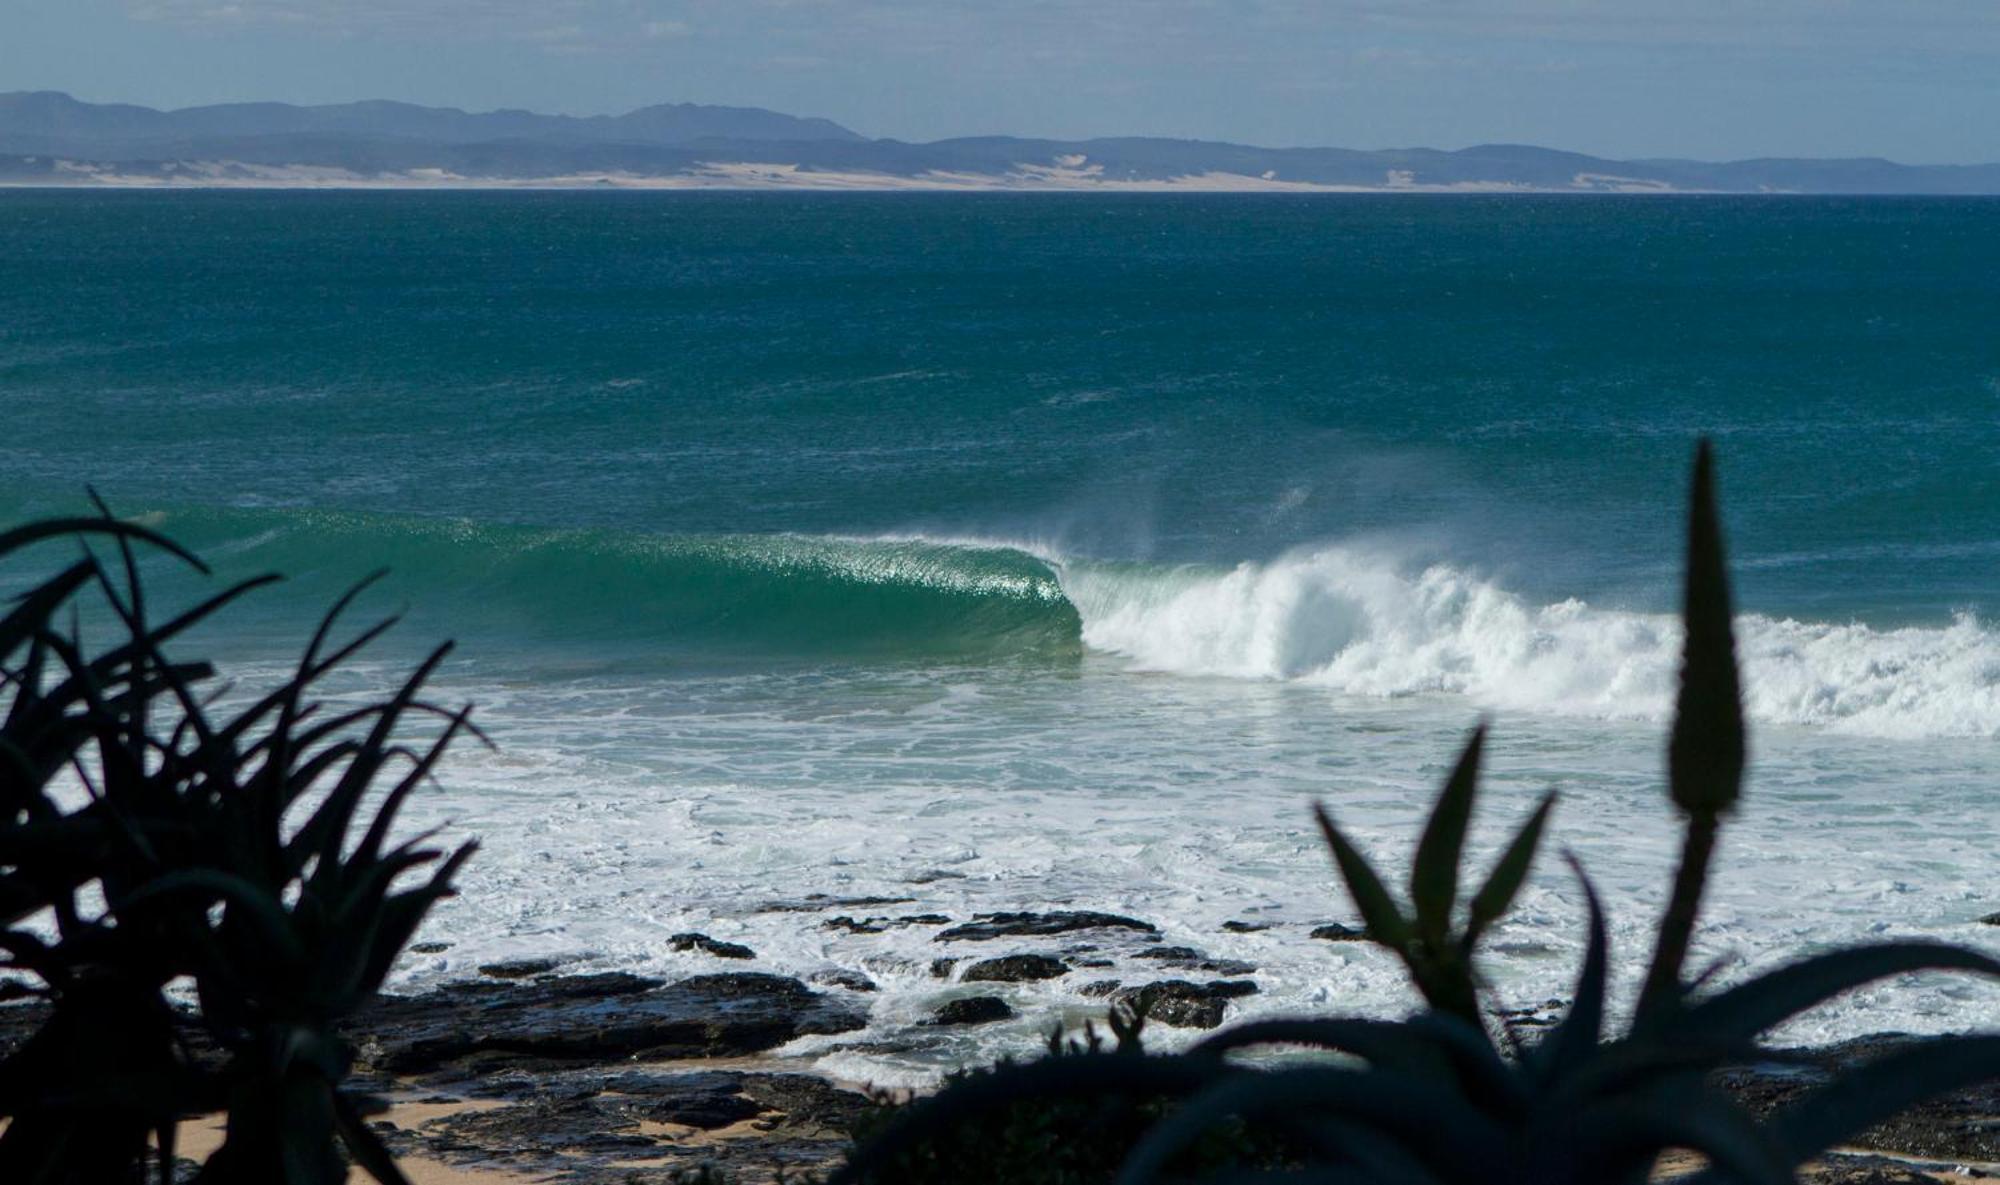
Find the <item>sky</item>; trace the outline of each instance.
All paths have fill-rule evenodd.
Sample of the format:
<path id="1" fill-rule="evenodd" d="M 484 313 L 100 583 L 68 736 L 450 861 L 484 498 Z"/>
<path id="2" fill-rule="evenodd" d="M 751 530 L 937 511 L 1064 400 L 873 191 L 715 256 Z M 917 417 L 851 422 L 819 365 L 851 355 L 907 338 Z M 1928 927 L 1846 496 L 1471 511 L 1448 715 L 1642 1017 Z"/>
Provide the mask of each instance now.
<path id="1" fill-rule="evenodd" d="M 661 102 L 729 103 L 832 118 L 864 134 L 916 141 L 984 133 L 1070 138 L 1141 135 L 1365 148 L 1531 143 L 1613 157 L 1881 156 L 1911 163 L 2000 162 L 2000 0 L 0 0 L 0 90 L 58 89 L 85 99 L 171 107 L 256 99 L 319 104 L 377 97 L 478 110 L 511 107 L 575 114 L 612 113 Z"/>

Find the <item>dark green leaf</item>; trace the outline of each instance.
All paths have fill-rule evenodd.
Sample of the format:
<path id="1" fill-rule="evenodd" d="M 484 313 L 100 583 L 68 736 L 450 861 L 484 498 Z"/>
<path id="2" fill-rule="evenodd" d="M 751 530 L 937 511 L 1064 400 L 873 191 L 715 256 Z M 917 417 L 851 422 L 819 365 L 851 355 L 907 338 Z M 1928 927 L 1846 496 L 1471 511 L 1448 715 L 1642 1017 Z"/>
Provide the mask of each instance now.
<path id="1" fill-rule="evenodd" d="M 1414 858 L 1409 886 L 1417 930 L 1427 942 L 1442 947 L 1449 932 L 1452 910 L 1456 902 L 1459 866 L 1476 793 L 1480 762 L 1487 726 L 1483 721 L 1471 734 L 1433 808 Z"/>
<path id="2" fill-rule="evenodd" d="M 1714 485 L 1712 451 L 1705 438 L 1697 447 L 1690 502 L 1684 611 L 1685 641 L 1680 688 L 1669 748 L 1669 781 L 1674 802 L 1689 813 L 1712 813 L 1730 810 L 1738 796 L 1745 762 L 1746 744 L 1734 647 L 1731 598 Z"/>
<path id="3" fill-rule="evenodd" d="M 1506 913 L 1530 871 L 1549 816 L 1557 800 L 1556 792 L 1550 791 L 1543 798 L 1534 812 L 1515 837 L 1471 902 L 1465 938 L 1467 954 L 1486 929 Z"/>
<path id="4" fill-rule="evenodd" d="M 1315 804 L 1315 817 L 1336 861 L 1337 867 L 1368 930 L 1370 938 L 1407 956 L 1411 939 L 1410 926 L 1397 907 L 1380 878 L 1363 855 L 1349 843 L 1339 831 L 1323 806 Z"/>

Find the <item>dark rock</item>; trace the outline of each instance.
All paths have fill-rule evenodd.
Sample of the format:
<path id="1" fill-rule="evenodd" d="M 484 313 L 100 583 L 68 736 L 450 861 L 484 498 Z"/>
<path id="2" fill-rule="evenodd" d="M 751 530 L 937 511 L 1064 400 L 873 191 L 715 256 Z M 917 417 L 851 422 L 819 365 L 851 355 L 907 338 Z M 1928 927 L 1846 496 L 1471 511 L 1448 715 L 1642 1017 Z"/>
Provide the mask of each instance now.
<path id="1" fill-rule="evenodd" d="M 1005 937 L 1042 936 L 1094 929 L 1125 929 L 1156 937 L 1159 929 L 1147 922 L 1119 915 L 1089 911 L 1056 911 L 1048 913 L 999 913 L 978 915 L 974 921 L 945 930 L 936 936 L 937 941 L 984 941 Z"/>
<path id="2" fill-rule="evenodd" d="M 1258 966 L 1244 961 L 1215 959 L 1193 948 L 1172 946 L 1159 946 L 1137 952 L 1133 957 L 1159 962 L 1165 967 L 1181 970 L 1201 971 L 1230 976 L 1246 975 L 1256 971 Z"/>
<path id="3" fill-rule="evenodd" d="M 969 1025 L 990 1023 L 1013 1018 L 1017 1014 L 1003 999 L 990 996 L 975 996 L 949 1001 L 937 1009 L 928 1023 L 939 1026 Z"/>
<path id="4" fill-rule="evenodd" d="M 802 1074 L 746 1075 L 741 1088 L 745 1096 L 762 1105 L 767 1110 L 784 1116 L 779 1129 L 792 1129 L 804 1133 L 818 1132 L 846 1136 L 871 1106 L 866 1097 L 854 1091 L 840 1088 L 821 1078 Z"/>
<path id="5" fill-rule="evenodd" d="M 559 1149 L 568 1156 L 621 1155 L 650 1152 L 658 1141 L 639 1132 L 641 1117 L 620 1103 L 591 1099 L 542 1100 L 489 1110 L 463 1112 L 438 1119 L 428 1126 L 438 1135 L 468 1149 L 537 1151 L 545 1155 Z"/>
<path id="6" fill-rule="evenodd" d="M 505 979 L 519 979 L 535 977 L 552 971 L 562 965 L 562 960 L 551 958 L 530 958 L 505 961 L 481 965 L 477 968 L 479 974 L 492 978 Z"/>
<path id="7" fill-rule="evenodd" d="M 37 990 L 23 979 L 0 979 L 0 1003 L 36 998 Z"/>
<path id="8" fill-rule="evenodd" d="M 1222 930 L 1233 933 L 1252 933 L 1266 931 L 1272 928 L 1272 924 L 1267 922 L 1243 920 L 1233 920 L 1223 923 Z"/>
<path id="9" fill-rule="evenodd" d="M 936 958 L 930 964 L 930 974 L 935 978 L 949 978 L 954 967 L 962 960 L 954 957 Z"/>
<path id="10" fill-rule="evenodd" d="M 821 928 L 842 930 L 853 934 L 869 934 L 882 932 L 887 928 L 876 919 L 860 920 L 843 915 L 822 921 Z"/>
<path id="11" fill-rule="evenodd" d="M 1259 988 L 1249 981 L 1221 981 L 1199 984 L 1181 980 L 1169 980 L 1115 992 L 1114 1001 L 1145 1009 L 1149 1020 L 1175 1027 L 1216 1028 L 1224 1018 L 1227 1000 L 1255 993 Z"/>
<path id="12" fill-rule="evenodd" d="M 755 953 L 748 946 L 717 940 L 704 934 L 691 932 L 673 935 L 669 940 L 671 949 L 677 952 L 696 950 L 721 958 L 746 960 L 756 958 Z"/>
<path id="13" fill-rule="evenodd" d="M 1993 926 L 2000 926 L 2000 912 L 1996 912 L 1978 919 L 1981 924 Z"/>
<path id="14" fill-rule="evenodd" d="M 813 983 L 824 986 L 835 986 L 858 992 L 875 992 L 879 989 L 874 981 L 861 972 L 844 969 L 831 969 L 816 973 L 810 977 Z"/>
<path id="15" fill-rule="evenodd" d="M 1369 940 L 1370 936 L 1365 929 L 1338 923 L 1332 923 L 1317 927 L 1310 931 L 1310 938 L 1339 942 L 1356 942 Z"/>
<path id="16" fill-rule="evenodd" d="M 385 997 L 349 1027 L 367 1064 L 400 1074 L 434 1071 L 456 1062 L 466 1071 L 489 1074 L 506 1066 L 742 1055 L 767 1050 L 804 1034 L 849 1032 L 866 1025 L 862 1011 L 810 989 L 795 979 L 751 973 L 699 976 L 670 985 L 636 976 L 615 973 L 504 984 L 456 984 L 416 997 Z"/>
<path id="17" fill-rule="evenodd" d="M 726 1180 L 748 1173 L 762 1177 L 779 1165 L 806 1171 L 809 1178 L 837 1160 L 850 1132 L 869 1105 L 866 1098 L 807 1075 L 633 1070 L 566 1069 L 542 1073 L 511 1072 L 515 1092 L 504 1095 L 513 1105 L 444 1117 L 412 1130 L 384 1129 L 382 1133 L 396 1153 L 423 1153 L 457 1162 L 496 1164 L 543 1179 L 586 1185 L 593 1183 L 675 1181 L 705 1161 L 716 1161 Z M 686 1140 L 671 1129 L 721 1130 L 750 1120 L 757 1131 L 753 1138 L 712 1141 Z"/>
<path id="18" fill-rule="evenodd" d="M 451 948 L 452 944 L 448 942 L 434 941 L 413 944 L 406 949 L 411 953 L 418 954 L 432 954 L 441 953 Z"/>
<path id="19" fill-rule="evenodd" d="M 1117 992 L 1122 985 L 1119 980 L 1099 980 L 1083 985 L 1079 990 L 1081 994 L 1088 997 L 1099 998 L 1111 996 Z"/>
<path id="20" fill-rule="evenodd" d="M 1059 977 L 1067 973 L 1069 968 L 1062 960 L 1044 955 L 1027 954 L 1002 957 L 974 963 L 965 970 L 960 979 L 964 981 L 1024 982 L 1043 980 Z"/>
<path id="21" fill-rule="evenodd" d="M 819 912 L 834 909 L 861 909 L 915 903 L 916 898 L 874 896 L 852 897 L 839 897 L 823 894 L 810 894 L 800 899 L 769 902 L 758 908 L 757 912 Z"/>
<path id="22" fill-rule="evenodd" d="M 1939 1161 L 1992 1163 L 2000 1160 L 2000 1126 L 1993 1117 L 2000 1114 L 2000 1079 L 1912 1106 L 1848 1143 L 1865 1148 Z M 1794 1051 L 1784 1063 L 1733 1068 L 1716 1075 L 1714 1082 L 1760 1118 L 1783 1108 L 1833 1079 L 1835 1074 L 1931 1040 L 1898 1034 L 1862 1038 L 1811 1051 Z"/>
<path id="23" fill-rule="evenodd" d="M 841 930 L 857 934 L 879 933 L 892 928 L 904 928 L 915 925 L 943 925 L 949 922 L 949 916 L 938 914 L 921 914 L 893 917 L 881 917 L 873 916 L 859 919 L 844 915 L 825 920 L 821 924 L 823 928 Z"/>
<path id="24" fill-rule="evenodd" d="M 1073 965 L 1081 968 L 1098 969 L 1108 969 L 1116 965 L 1113 960 L 1098 958 L 1076 960 Z"/>
<path id="25" fill-rule="evenodd" d="M 1551 998 L 1539 1004 L 1511 1009 L 1498 1009 L 1497 1014 L 1509 1028 L 1550 1028 L 1559 1023 L 1562 1014 L 1566 1007 L 1566 1002 L 1556 998 Z"/>

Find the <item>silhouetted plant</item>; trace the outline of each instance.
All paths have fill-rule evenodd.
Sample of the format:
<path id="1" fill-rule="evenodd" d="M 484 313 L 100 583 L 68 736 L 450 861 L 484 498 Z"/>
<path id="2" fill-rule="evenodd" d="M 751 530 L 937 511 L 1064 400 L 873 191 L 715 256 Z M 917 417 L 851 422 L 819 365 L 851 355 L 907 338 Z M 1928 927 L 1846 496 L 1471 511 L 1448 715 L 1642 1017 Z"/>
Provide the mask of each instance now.
<path id="1" fill-rule="evenodd" d="M 1293 1169 L 1237 1162 L 1218 1180 L 1636 1185 L 1649 1179 L 1663 1151 L 1685 1148 L 1707 1156 L 1706 1180 L 1780 1184 L 1818 1153 L 1925 1098 L 2000 1077 L 2000 1036 L 1941 1037 L 1853 1070 L 1761 1123 L 1708 1084 L 1711 1070 L 1757 1058 L 1759 1034 L 1836 995 L 1885 976 L 1938 968 L 2000 976 L 2000 963 L 1965 949 L 1930 943 L 1871 944 L 1810 958 L 1701 998 L 1682 974 L 1721 820 L 1739 798 L 1746 751 L 1725 560 L 1708 444 L 1697 450 L 1690 503 L 1681 683 L 1668 753 L 1670 792 L 1687 823 L 1680 865 L 1632 1026 L 1622 1037 L 1605 1034 L 1609 948 L 1603 911 L 1586 874 L 1571 860 L 1588 906 L 1588 943 L 1568 1012 L 1541 1041 L 1524 1048 L 1486 1023 L 1474 955 L 1482 932 L 1506 910 L 1528 873 L 1554 799 L 1545 797 L 1456 922 L 1463 840 L 1472 809 L 1485 730 L 1475 731 L 1439 797 L 1412 862 L 1408 912 L 1322 807 L 1317 815 L 1340 874 L 1373 939 L 1399 955 L 1429 1008 L 1410 1020 L 1280 1019 L 1245 1024 L 1213 1036 L 1182 1055 L 1054 1058 L 965 1078 L 910 1106 L 855 1152 L 835 1183 L 965 1180 L 964 1173 L 913 1175 L 926 1147 L 945 1146 L 987 1114 L 1136 1094 L 1173 1103 L 1131 1145 L 1114 1148 L 1118 1169 L 1082 1179 L 1132 1185 L 1200 1174 L 1204 1164 L 1187 1153 L 1218 1130 L 1275 1133 L 1304 1155 Z M 1344 1054 L 1351 1061 L 1264 1071 L 1233 1064 L 1225 1056 L 1248 1048 L 1304 1046 Z M 1074 1129 L 1048 1138 L 1058 1144 L 1091 1138 Z"/>
<path id="2" fill-rule="evenodd" d="M 292 676 L 225 717 L 193 689 L 214 675 L 208 664 L 170 661 L 165 644 L 272 577 L 244 581 L 158 625 L 150 621 L 134 543 L 158 548 L 203 571 L 199 561 L 168 539 L 104 517 L 49 521 L 0 535 L 0 557 L 55 536 L 106 537 L 119 547 L 121 580 L 92 552 L 21 597 L 0 624 L 0 683 L 9 699 L 0 730 L 0 941 L 10 967 L 32 973 L 52 1005 L 48 1023 L 0 1065 L 0 1178 L 12 1183 L 137 1181 L 151 1135 L 167 1181 L 178 1118 L 227 1109 L 228 1136 L 197 1178 L 202 1182 L 331 1185 L 347 1178 L 340 1146 L 381 1182 L 403 1181 L 386 1150 L 361 1119 L 373 1103 L 341 1092 L 352 1056 L 337 1027 L 377 991 L 400 950 L 475 845 L 450 852 L 388 838 L 400 807 L 467 725 L 464 711 L 445 713 L 420 699 L 420 688 L 447 651 L 440 647 L 389 700 L 333 713 L 312 698 L 319 680 L 394 623 L 381 621 L 336 647 L 329 639 L 351 593 L 325 617 Z M 229 1057 L 219 1068 L 185 1054 L 164 988 L 184 975 L 196 984 L 196 1022 Z M 93 585 L 123 636 L 93 653 L 82 640 L 75 600 Z M 416 749 L 399 739 L 412 712 L 442 716 L 441 736 Z M 70 794 L 56 788 L 64 771 L 74 779 Z M 414 886 L 403 875 L 429 868 Z"/>

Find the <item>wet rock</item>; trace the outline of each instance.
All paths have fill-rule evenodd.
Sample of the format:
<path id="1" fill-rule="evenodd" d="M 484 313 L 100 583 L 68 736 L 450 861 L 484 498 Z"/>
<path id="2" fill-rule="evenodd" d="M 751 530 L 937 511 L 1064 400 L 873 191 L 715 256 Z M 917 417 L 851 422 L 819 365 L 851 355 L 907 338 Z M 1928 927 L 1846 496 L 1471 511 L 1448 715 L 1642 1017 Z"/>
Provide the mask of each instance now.
<path id="1" fill-rule="evenodd" d="M 477 969 L 478 973 L 491 978 L 504 979 L 519 979 L 535 977 L 553 971 L 562 965 L 562 960 L 551 958 L 531 958 L 505 961 L 481 965 Z"/>
<path id="2" fill-rule="evenodd" d="M 677 952 L 695 950 L 721 958 L 747 960 L 756 958 L 754 951 L 745 945 L 721 941 L 700 933 L 691 932 L 673 935 L 669 940 L 671 949 Z"/>
<path id="3" fill-rule="evenodd" d="M 1223 923 L 1222 928 L 1226 932 L 1242 934 L 1266 931 L 1272 928 L 1272 923 L 1247 920 L 1232 920 Z"/>
<path id="4" fill-rule="evenodd" d="M 1368 941 L 1371 937 L 1365 929 L 1338 923 L 1332 923 L 1316 927 L 1310 931 L 1310 938 L 1339 942 L 1355 942 Z"/>
<path id="5" fill-rule="evenodd" d="M 983 941 L 1007 937 L 1044 936 L 1084 930 L 1119 929 L 1134 931 L 1150 936 L 1157 936 L 1158 928 L 1147 922 L 1119 915 L 1090 911 L 1056 911 L 1047 913 L 1020 912 L 981 914 L 974 921 L 947 929 L 936 936 L 937 941 Z"/>
<path id="6" fill-rule="evenodd" d="M 1165 967 L 1180 970 L 1202 971 L 1229 976 L 1240 976 L 1257 971 L 1257 965 L 1243 961 L 1215 959 L 1193 948 L 1181 946 L 1157 946 L 1136 953 L 1133 957 L 1157 962 Z"/>
<path id="7" fill-rule="evenodd" d="M 1991 1081 L 1957 1093 L 1929 1100 L 1901 1112 L 1849 1143 L 1866 1148 L 1939 1161 L 2000 1163 L 2000 1081 Z M 1929 1040 L 1901 1035 L 1883 1035 L 1852 1040 L 1812 1051 L 1796 1051 L 1786 1063 L 1733 1068 L 1715 1075 L 1715 1083 L 1760 1117 L 1781 1109 L 1832 1080 L 1839 1073 Z"/>
<path id="8" fill-rule="evenodd" d="M 550 1155 L 559 1149 L 567 1156 L 629 1155 L 649 1152 L 658 1144 L 654 1138 L 640 1133 L 641 1118 L 630 1109 L 614 1102 L 591 1098 L 546 1100 L 481 1111 L 470 1111 L 444 1117 L 429 1125 L 432 1146 L 454 1151 L 529 1152 Z"/>
<path id="9" fill-rule="evenodd" d="M 2000 912 L 1995 912 L 1979 919 L 1980 924 L 1992 926 L 2000 926 Z"/>
<path id="10" fill-rule="evenodd" d="M 991 996 L 975 996 L 949 1001 L 937 1009 L 928 1023 L 938 1026 L 953 1026 L 991 1023 L 1011 1019 L 1017 1014 L 1003 999 Z"/>
<path id="11" fill-rule="evenodd" d="M 844 915 L 825 920 L 821 924 L 823 928 L 844 931 L 857 934 L 879 933 L 892 928 L 904 928 L 915 925 L 944 925 L 950 921 L 949 916 L 938 914 L 920 914 L 895 917 L 869 917 L 859 919 Z"/>
<path id="12" fill-rule="evenodd" d="M 429 1121 L 417 1129 L 382 1131 L 398 1153 L 418 1152 L 462 1163 L 498 1165 L 542 1179 L 581 1185 L 680 1181 L 678 1173 L 708 1161 L 720 1162 L 725 1179 L 765 1179 L 780 1164 L 811 1176 L 837 1160 L 847 1136 L 869 1105 L 863 1097 L 806 1075 L 714 1072 L 564 1070 L 546 1073 L 519 1073 L 525 1092 L 505 1107 L 463 1112 Z M 688 1138 L 683 1129 L 719 1133 L 747 1122 L 756 1133 L 728 1132 L 722 1140 Z"/>
<path id="13" fill-rule="evenodd" d="M 811 981 L 816 985 L 841 987 L 858 992 L 873 992 L 878 990 L 876 983 L 866 975 L 860 972 L 844 969 L 833 969 L 819 972 L 811 976 Z"/>
<path id="14" fill-rule="evenodd" d="M 935 958 L 931 963 L 929 968 L 931 976 L 935 978 L 949 978 L 954 968 L 961 960 L 955 957 Z"/>
<path id="15" fill-rule="evenodd" d="M 843 915 L 821 921 L 822 929 L 839 930 L 854 934 L 870 934 L 883 932 L 887 927 L 878 919 L 859 920 Z"/>
<path id="16" fill-rule="evenodd" d="M 441 953 L 451 948 L 452 944 L 448 942 L 433 941 L 413 944 L 407 948 L 409 953 L 418 954 L 434 954 Z"/>
<path id="17" fill-rule="evenodd" d="M 1220 1025 L 1226 1013 L 1227 1000 L 1258 992 L 1257 984 L 1247 981 L 1220 981 L 1198 984 L 1182 980 L 1168 980 L 1116 992 L 1112 999 L 1146 1011 L 1149 1021 L 1176 1027 L 1212 1029 Z"/>
<path id="18" fill-rule="evenodd" d="M 917 899 L 908 897 L 865 896 L 857 897 L 841 897 L 815 893 L 802 898 L 769 902 L 759 907 L 757 912 L 819 912 L 835 909 L 864 909 L 893 905 L 914 904 Z"/>
<path id="19" fill-rule="evenodd" d="M 1567 1006 L 1566 1001 L 1556 998 L 1550 998 L 1539 1004 L 1518 1008 L 1497 1010 L 1498 1016 L 1508 1028 L 1550 1028 L 1558 1024 Z"/>
<path id="20" fill-rule="evenodd" d="M 1068 974 L 1069 968 L 1062 960 L 1045 955 L 1025 954 L 984 960 L 968 966 L 960 978 L 965 981 L 1023 982 L 1045 980 Z"/>
<path id="21" fill-rule="evenodd" d="M 1122 984 L 1117 980 L 1099 980 L 1083 985 L 1079 990 L 1081 994 L 1087 997 L 1100 998 L 1112 996 L 1121 988 Z"/>
<path id="22" fill-rule="evenodd" d="M 822 1078 L 801 1074 L 746 1075 L 741 1087 L 743 1095 L 783 1117 L 779 1127 L 807 1134 L 845 1135 L 851 1131 L 871 1106 L 865 1096 L 836 1086 Z"/>
<path id="23" fill-rule="evenodd" d="M 786 977 L 749 973 L 702 976 L 671 984 L 619 972 L 529 982 L 456 984 L 414 997 L 385 997 L 349 1027 L 369 1067 L 402 1073 L 436 1071 L 458 1062 L 466 1072 L 490 1073 L 510 1065 L 543 1066 L 563 1063 L 730 1056 L 761 1052 L 805 1034 L 850 1032 L 865 1026 L 864 1012 Z"/>

